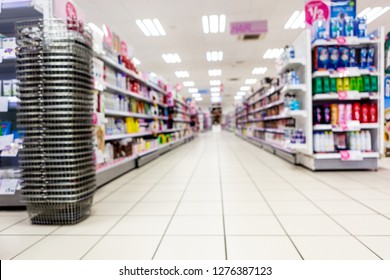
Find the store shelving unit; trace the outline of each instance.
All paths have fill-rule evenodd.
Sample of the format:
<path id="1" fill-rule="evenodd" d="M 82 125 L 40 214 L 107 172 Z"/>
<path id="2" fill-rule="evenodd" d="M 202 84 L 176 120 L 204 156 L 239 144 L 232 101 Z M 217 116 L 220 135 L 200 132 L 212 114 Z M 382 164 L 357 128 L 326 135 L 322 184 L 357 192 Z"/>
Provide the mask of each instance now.
<path id="1" fill-rule="evenodd" d="M 313 94 L 311 99 L 312 107 L 324 104 L 329 104 L 372 103 L 376 104 L 378 110 L 377 115 L 378 123 L 361 123 L 358 121 L 351 121 L 341 125 L 314 125 L 312 119 L 310 127 L 312 128 L 307 137 L 309 145 L 306 153 L 297 154 L 297 162 L 313 170 L 320 170 L 371 169 L 377 169 L 383 142 L 381 135 L 382 126 L 379 125 L 383 111 L 381 99 L 383 95 L 383 75 L 378 73 L 382 73 L 384 57 L 383 42 L 384 35 L 382 28 L 371 34 L 375 39 L 351 37 L 347 37 L 342 45 L 351 46 L 357 49 L 364 47 L 374 47 L 376 55 L 375 58 L 375 65 L 376 69 L 361 69 L 357 67 L 342 68 L 335 70 L 313 71 L 312 75 L 312 79 L 319 77 L 340 78 L 344 78 L 368 76 L 378 76 L 378 92 L 360 92 L 357 90 L 350 90 L 338 92 Z M 335 134 L 342 133 L 347 133 L 359 132 L 363 131 L 369 131 L 372 139 L 372 152 L 350 150 L 349 142 L 347 150 L 319 153 L 314 150 L 315 145 L 314 140 L 314 133 L 323 132 L 327 133 L 331 132 Z M 319 46 L 338 46 L 341 44 L 336 40 L 317 40 L 308 47 L 312 50 Z"/>
<path id="2" fill-rule="evenodd" d="M 237 108 L 236 113 L 236 127 L 240 136 L 252 143 L 295 164 L 297 152 L 305 150 L 306 144 L 292 144 L 291 135 L 291 131 L 300 129 L 304 134 L 308 134 L 308 128 L 307 121 L 310 115 L 309 102 L 307 96 L 311 89 L 310 76 L 310 71 L 306 66 L 311 64 L 310 55 L 310 51 L 306 46 L 310 43 L 309 32 L 305 30 L 292 45 L 295 51 L 295 57 L 292 59 L 284 59 L 278 62 L 277 71 L 281 78 L 277 81 L 274 81 L 270 84 L 264 84 L 247 97 L 242 107 Z M 293 93 L 300 104 L 300 108 L 292 111 L 286 104 L 287 96 Z M 294 70 L 299 79 L 299 83 L 292 83 L 291 80 L 284 79 L 286 71 L 290 71 Z"/>
<path id="3" fill-rule="evenodd" d="M 127 68 L 108 55 L 96 49 L 94 58 L 99 60 L 97 65 L 104 65 L 104 69 L 105 73 L 110 72 L 112 79 L 108 78 L 95 82 L 97 94 L 99 95 L 103 105 L 97 113 L 99 115 L 100 125 L 105 130 L 104 139 L 105 145 L 117 144 L 123 141 L 129 141 L 136 142 L 146 140 L 155 140 L 158 135 L 169 135 L 174 140 L 167 143 L 158 145 L 156 148 L 150 148 L 143 151 L 137 151 L 134 147 L 130 155 L 120 157 L 114 159 L 109 162 L 105 161 L 97 166 L 97 185 L 101 186 L 122 174 L 147 163 L 168 151 L 189 140 L 193 136 L 189 128 L 190 118 L 188 105 L 183 101 L 176 97 L 174 101 L 175 106 L 172 111 L 168 107 L 166 86 L 146 80 L 144 75 L 139 74 L 132 70 Z M 118 79 L 117 75 L 125 77 L 133 83 L 139 83 L 139 93 L 127 84 L 125 88 Z M 118 103 L 115 99 L 128 100 L 128 104 L 118 108 Z M 129 130 L 127 121 L 134 123 L 137 128 Z M 122 124 L 121 130 L 116 127 L 117 121 Z M 108 132 L 107 123 L 109 119 L 111 126 Z M 112 101 L 116 102 L 116 106 L 112 106 Z M 112 73 L 115 73 L 115 83 Z M 98 73 L 104 71 L 100 69 Z M 100 76 L 110 76 L 106 74 Z M 111 125 L 115 122 L 115 126 Z"/>
<path id="4" fill-rule="evenodd" d="M 13 157 L 9 157 L 1 156 L 0 175 L 1 180 L 0 187 L 0 207 L 20 207 L 26 205 L 20 200 L 21 194 L 19 181 L 20 175 L 20 171 L 17 156 Z M 19 21 L 37 19 L 43 18 L 43 13 L 40 7 L 28 1 L 13 3 L 0 3 L 1 8 L 0 19 L 0 33 L 8 37 L 15 37 L 15 23 Z M 16 57 L 4 57 L 0 64 L 0 80 L 8 80 L 16 78 Z M 2 121 L 6 120 L 12 122 L 12 130 L 16 130 L 16 112 L 21 100 L 15 96 L 10 96 L 8 99 L 8 111 L 0 113 L 0 117 Z M 3 98 L 2 102 L 6 102 Z"/>
<path id="5" fill-rule="evenodd" d="M 277 64 L 278 73 L 282 75 L 285 70 L 294 69 L 300 79 L 300 84 L 265 85 L 255 91 L 247 98 L 242 107 L 236 109 L 236 121 L 237 133 L 240 137 L 288 160 L 293 163 L 303 165 L 313 170 L 375 169 L 377 168 L 381 151 L 384 150 L 382 137 L 383 105 L 383 74 L 383 58 L 384 52 L 383 45 L 384 31 L 380 29 L 370 35 L 376 39 L 350 37 L 346 39 L 344 44 L 358 48 L 371 46 L 375 47 L 375 63 L 376 69 L 361 69 L 354 67 L 333 70 L 317 71 L 312 71 L 312 51 L 319 46 L 337 46 L 340 42 L 336 40 L 322 40 L 311 43 L 309 31 L 304 31 L 292 45 L 295 51 L 295 58 L 283 60 Z M 346 104 L 352 102 L 373 103 L 377 105 L 378 123 L 361 123 L 357 121 L 353 121 L 340 125 L 323 124 L 313 125 L 313 107 L 323 104 Z M 314 134 L 319 132 L 336 133 L 356 133 L 369 130 L 372 144 L 372 151 L 339 151 L 320 153 L 314 152 Z M 369 91 L 363 92 L 352 90 L 337 92 L 313 94 L 313 88 L 312 80 L 319 77 L 339 78 L 368 76 L 378 76 L 378 91 L 373 92 Z M 278 125 L 269 125 L 271 121 L 294 119 L 293 127 L 304 132 L 306 143 L 292 144 L 286 136 L 286 127 Z M 287 93 L 294 94 L 299 101 L 301 106 L 300 110 L 295 111 L 285 110 L 279 110 L 279 114 L 270 114 L 264 112 L 275 107 L 282 106 L 283 100 Z M 279 98 L 272 97 L 279 94 Z M 277 139 L 282 141 L 273 141 Z"/>

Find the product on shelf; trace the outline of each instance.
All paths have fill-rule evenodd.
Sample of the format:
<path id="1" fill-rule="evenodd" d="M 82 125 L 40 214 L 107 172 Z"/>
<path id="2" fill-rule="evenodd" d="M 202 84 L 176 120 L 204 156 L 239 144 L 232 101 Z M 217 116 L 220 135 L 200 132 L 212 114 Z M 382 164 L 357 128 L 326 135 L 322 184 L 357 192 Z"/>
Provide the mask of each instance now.
<path id="1" fill-rule="evenodd" d="M 351 121 L 357 121 L 361 123 L 378 123 L 378 108 L 376 103 L 365 103 L 356 102 L 352 103 L 342 103 L 338 104 L 334 103 L 333 104 L 317 105 L 313 107 L 313 125 L 324 124 L 331 124 L 334 126 L 340 126 L 345 125 Z"/>
<path id="2" fill-rule="evenodd" d="M 372 71 L 376 69 L 376 65 L 374 64 L 376 52 L 374 47 L 359 47 L 339 46 L 315 46 L 313 53 L 313 71 L 329 70 L 333 70 L 335 71 L 340 68 L 356 67 L 360 69 L 368 69 Z"/>
<path id="3" fill-rule="evenodd" d="M 346 77 L 342 78 L 328 77 L 314 77 L 312 86 L 313 90 L 313 95 L 319 94 L 340 93 L 350 91 L 357 91 L 360 93 L 366 93 L 377 94 L 379 89 L 378 88 L 378 76 L 374 75 L 363 75 L 358 77 Z"/>
<path id="4" fill-rule="evenodd" d="M 372 152 L 372 136 L 370 130 L 363 130 L 361 131 L 356 131 L 335 133 L 331 131 L 319 132 L 314 132 L 314 152 L 319 153 L 332 153 L 345 150 L 356 150 L 364 152 Z"/>

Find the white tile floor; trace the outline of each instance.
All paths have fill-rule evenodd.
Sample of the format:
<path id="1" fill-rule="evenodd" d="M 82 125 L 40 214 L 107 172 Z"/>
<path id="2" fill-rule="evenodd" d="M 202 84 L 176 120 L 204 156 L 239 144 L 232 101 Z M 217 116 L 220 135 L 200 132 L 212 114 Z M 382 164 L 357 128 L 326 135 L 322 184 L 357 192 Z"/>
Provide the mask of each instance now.
<path id="1" fill-rule="evenodd" d="M 209 133 L 200 135 L 196 140 L 169 153 L 142 168 L 126 174 L 97 191 L 91 217 L 78 225 L 70 226 L 34 226 L 30 224 L 25 211 L 13 212 L 0 211 L 0 259 L 381 259 L 390 259 L 390 161 L 381 162 L 385 166 L 376 172 L 312 172 L 301 167 L 294 166 L 228 133 L 216 134 Z"/>

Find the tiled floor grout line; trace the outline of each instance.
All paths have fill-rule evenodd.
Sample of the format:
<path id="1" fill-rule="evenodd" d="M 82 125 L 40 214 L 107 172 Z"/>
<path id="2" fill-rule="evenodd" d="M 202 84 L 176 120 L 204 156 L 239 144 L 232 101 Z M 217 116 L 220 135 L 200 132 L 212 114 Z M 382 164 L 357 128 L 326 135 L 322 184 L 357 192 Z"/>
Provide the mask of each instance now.
<path id="1" fill-rule="evenodd" d="M 390 194 L 383 191 L 384 190 L 378 189 L 376 188 L 366 184 L 367 183 L 361 183 L 356 179 L 354 177 L 350 177 L 346 175 L 342 174 L 343 177 L 349 180 L 351 180 L 357 183 L 361 184 L 367 188 L 367 189 L 377 191 L 381 193 L 385 196 L 388 198 L 386 199 L 390 199 Z M 307 173 L 306 174 L 310 175 L 310 170 L 306 170 L 309 172 Z"/>
<path id="2" fill-rule="evenodd" d="M 222 180 L 221 165 L 221 154 L 220 147 L 218 144 L 217 149 L 218 160 L 219 172 L 219 179 L 221 199 L 222 214 L 223 230 L 224 241 L 225 255 L 225 260 L 228 260 L 228 249 L 227 245 L 226 226 L 225 216 L 224 205 L 223 186 Z"/>
<path id="3" fill-rule="evenodd" d="M 105 234 L 101 236 L 102 237 L 98 239 L 93 246 L 92 246 L 82 255 L 80 259 L 83 259 L 92 249 L 96 247 L 97 243 L 98 245 L 102 239 L 107 236 L 108 233 L 126 217 L 127 217 L 128 213 L 129 213 L 146 197 L 149 193 L 153 191 L 153 190 L 159 183 L 171 170 L 173 168 L 180 164 L 185 158 L 183 157 L 176 162 L 177 163 L 172 164 L 172 167 L 168 169 L 166 173 L 155 183 L 153 185 L 134 205 L 112 226 L 107 230 Z M 176 155 L 179 151 L 181 150 L 176 150 Z M 127 182 L 130 183 L 130 182 L 131 181 Z M 142 174 L 144 173 L 143 171 Z"/>
<path id="4" fill-rule="evenodd" d="M 171 223 L 181 203 L 195 173 L 198 168 L 204 154 L 208 146 L 208 144 L 206 144 L 202 151 L 192 172 L 188 180 L 185 188 L 178 202 L 164 231 L 163 234 L 160 239 L 151 259 L 154 260 L 159 249 L 161 245 L 163 240 L 165 237 Z"/>
<path id="5" fill-rule="evenodd" d="M 299 250 L 297 246 L 294 242 L 284 226 L 278 217 L 268 201 L 261 190 L 253 179 L 251 174 L 249 172 L 246 167 L 238 156 L 236 152 L 234 147 L 230 144 L 230 139 L 228 139 L 227 143 L 230 147 L 232 152 L 237 159 L 243 167 L 246 172 L 248 176 L 256 187 L 258 191 L 273 214 L 274 217 L 277 221 L 296 250 L 302 260 L 304 260 L 304 258 L 302 254 Z M 248 151 L 247 148 L 246 151 Z"/>
<path id="6" fill-rule="evenodd" d="M 180 150 L 180 148 L 182 148 L 185 146 L 181 145 L 183 146 L 179 147 L 171 152 L 165 154 L 161 156 L 156 160 L 147 165 L 150 168 L 141 171 L 133 177 L 128 180 L 124 183 L 119 186 L 114 191 L 110 192 L 99 201 L 94 204 L 95 205 L 99 204 L 101 202 L 106 198 L 111 195 L 115 192 L 122 188 L 129 183 L 134 179 L 135 179 L 139 176 L 149 171 L 155 167 L 161 160 L 163 156 L 167 156 L 169 158 L 175 157 Z M 132 170 L 128 172 L 105 184 L 109 184 L 122 176 L 123 176 L 135 170 L 137 170 L 137 168 Z M 104 186 L 101 187 L 96 190 L 104 189 Z M 140 170 L 139 167 L 138 170 Z"/>
<path id="7" fill-rule="evenodd" d="M 353 197 L 339 189 L 331 185 L 325 181 L 324 181 L 320 178 L 318 178 L 312 175 L 313 174 L 307 174 L 310 176 L 314 178 L 320 182 L 326 185 L 331 189 L 337 191 L 337 192 L 342 194 L 347 197 L 351 200 L 355 202 L 381 216 L 389 220 L 390 220 L 390 217 L 386 216 L 386 214 L 384 214 L 374 209 L 357 199 Z"/>
<path id="8" fill-rule="evenodd" d="M 358 238 L 351 232 L 340 223 L 336 220 L 319 206 L 313 201 L 309 198 L 300 190 L 290 183 L 286 178 L 282 177 L 281 177 L 284 181 L 292 186 L 295 190 L 296 191 L 306 198 L 308 201 L 309 202 L 322 212 L 323 214 L 329 218 L 338 225 L 352 237 L 365 247 L 370 251 L 376 256 L 380 259 L 383 260 L 381 256 L 379 255 L 367 245 Z M 254 155 L 258 160 L 259 161 L 265 165 L 268 165 L 265 162 L 255 155 Z"/>

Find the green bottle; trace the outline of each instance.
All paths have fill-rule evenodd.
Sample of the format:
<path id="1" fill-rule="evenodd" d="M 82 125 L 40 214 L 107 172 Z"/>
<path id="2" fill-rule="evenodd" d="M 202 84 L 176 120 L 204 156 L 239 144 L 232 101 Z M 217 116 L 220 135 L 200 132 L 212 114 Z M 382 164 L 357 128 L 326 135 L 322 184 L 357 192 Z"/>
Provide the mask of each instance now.
<path id="1" fill-rule="evenodd" d="M 360 77 L 357 77 L 357 87 L 359 92 L 364 92 L 364 87 L 363 80 L 362 76 L 358 76 Z"/>
<path id="2" fill-rule="evenodd" d="M 363 78 L 364 91 L 362 92 L 371 92 L 371 80 L 369 75 L 364 75 Z"/>
<path id="3" fill-rule="evenodd" d="M 313 94 L 318 94 L 323 93 L 323 82 L 321 77 L 316 77 L 315 79 L 314 77 L 313 84 Z"/>
<path id="4" fill-rule="evenodd" d="M 324 77 L 323 80 L 323 92 L 326 93 L 330 93 L 330 78 L 328 77 Z"/>
<path id="5" fill-rule="evenodd" d="M 336 78 L 330 78 L 330 92 L 333 93 L 337 93 L 337 85 Z"/>
<path id="6" fill-rule="evenodd" d="M 378 77 L 376 76 L 371 76 L 371 92 L 378 92 Z"/>
<path id="7" fill-rule="evenodd" d="M 350 88 L 353 92 L 354 91 L 358 90 L 357 82 L 357 78 L 355 77 L 351 77 L 350 80 Z"/>

